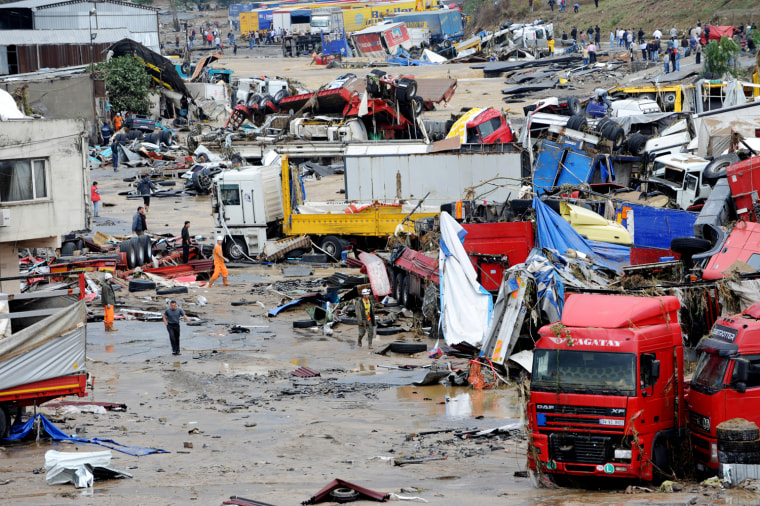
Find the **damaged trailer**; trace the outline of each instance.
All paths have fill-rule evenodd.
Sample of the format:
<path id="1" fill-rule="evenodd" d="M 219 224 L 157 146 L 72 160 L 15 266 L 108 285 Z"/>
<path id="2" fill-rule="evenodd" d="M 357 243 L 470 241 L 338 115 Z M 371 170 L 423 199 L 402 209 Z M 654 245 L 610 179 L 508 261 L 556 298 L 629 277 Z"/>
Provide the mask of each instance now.
<path id="1" fill-rule="evenodd" d="M 37 406 L 53 398 L 68 395 L 86 396 L 87 367 L 86 362 L 86 320 L 87 312 L 84 300 L 84 276 L 79 274 L 79 287 L 19 294 L 0 294 L 0 438 L 7 437 L 12 423 L 19 423 L 25 406 Z"/>

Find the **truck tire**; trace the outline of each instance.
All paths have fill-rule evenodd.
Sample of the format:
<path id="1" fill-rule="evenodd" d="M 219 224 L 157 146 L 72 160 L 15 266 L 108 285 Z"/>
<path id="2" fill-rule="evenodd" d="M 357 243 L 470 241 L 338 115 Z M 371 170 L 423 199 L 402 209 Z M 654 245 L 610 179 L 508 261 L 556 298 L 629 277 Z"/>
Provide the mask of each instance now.
<path id="1" fill-rule="evenodd" d="M 718 439 L 717 443 L 719 451 L 738 453 L 755 453 L 760 452 L 760 440 L 748 441 L 731 441 Z"/>
<path id="2" fill-rule="evenodd" d="M 344 248 L 344 244 L 341 239 L 333 235 L 328 235 L 321 240 L 320 247 L 328 256 L 335 260 L 341 260 L 341 253 Z"/>
<path id="3" fill-rule="evenodd" d="M 379 79 L 386 75 L 386 72 L 378 69 L 373 69 L 370 73 Z"/>
<path id="4" fill-rule="evenodd" d="M 259 102 L 259 106 L 262 110 L 266 108 L 267 104 L 272 101 L 273 101 L 273 97 L 271 95 L 267 94 L 262 96 Z"/>
<path id="5" fill-rule="evenodd" d="M 395 91 L 396 97 L 398 101 L 404 103 L 408 103 L 416 96 L 417 90 L 417 83 L 415 80 L 407 78 L 403 78 L 399 80 L 399 81 Z"/>
<path id="6" fill-rule="evenodd" d="M 563 115 L 572 116 L 580 115 L 584 112 L 580 100 L 576 97 L 568 97 L 566 100 L 567 108 L 563 111 Z"/>
<path id="7" fill-rule="evenodd" d="M 76 243 L 74 242 L 65 242 L 61 247 L 61 256 L 73 256 L 74 253 L 76 249 Z"/>
<path id="8" fill-rule="evenodd" d="M 141 266 L 145 264 L 144 248 L 141 241 L 140 236 L 135 236 L 130 239 L 131 243 L 131 248 L 134 252 L 135 256 L 135 267 Z"/>
<path id="9" fill-rule="evenodd" d="M 0 406 L 0 440 L 8 437 L 10 429 L 10 413 L 8 409 L 4 406 Z"/>
<path id="10" fill-rule="evenodd" d="M 675 252 L 687 256 L 689 256 L 709 250 L 712 246 L 710 241 L 693 237 L 672 238 L 670 249 Z"/>
<path id="11" fill-rule="evenodd" d="M 649 137 L 639 133 L 633 133 L 628 139 L 627 144 L 627 148 L 630 153 L 637 156 L 640 156 L 644 154 L 644 150 Z"/>
<path id="12" fill-rule="evenodd" d="M 237 262 L 243 260 L 248 254 L 248 248 L 243 239 L 239 237 L 235 237 L 230 240 L 229 238 L 225 238 L 224 247 L 225 256 L 232 262 Z"/>
<path id="13" fill-rule="evenodd" d="M 146 235 L 141 235 L 143 236 L 139 236 L 139 241 L 143 254 L 143 260 L 144 264 L 152 262 L 152 242 L 150 236 Z"/>
<path id="14" fill-rule="evenodd" d="M 248 94 L 246 106 L 251 107 L 254 105 L 258 105 L 261 100 L 262 96 L 259 94 L 254 94 L 256 93 L 250 94 L 251 93 Z"/>
<path id="15" fill-rule="evenodd" d="M 285 98 L 290 96 L 290 94 L 287 89 L 282 89 L 278 91 L 277 91 L 275 95 L 274 94 L 273 102 L 277 105 L 279 105 L 280 101 Z"/>
<path id="16" fill-rule="evenodd" d="M 714 186 L 718 179 L 723 178 L 727 176 L 727 167 L 732 164 L 737 163 L 740 161 L 739 157 L 734 153 L 720 156 L 711 161 L 705 168 L 703 171 L 702 176 L 703 181 L 711 186 Z"/>
<path id="17" fill-rule="evenodd" d="M 129 292 L 134 292 L 152 290 L 156 289 L 156 283 L 152 281 L 139 279 L 129 280 L 128 289 Z"/>
<path id="18" fill-rule="evenodd" d="M 133 241 L 129 240 L 125 243 L 128 243 L 127 250 L 125 253 L 126 257 L 126 261 L 128 269 L 134 269 L 137 265 L 137 253 L 134 246 Z"/>
<path id="19" fill-rule="evenodd" d="M 410 282 L 410 275 L 405 273 L 401 281 L 401 285 L 399 288 L 399 297 L 398 301 L 400 305 L 406 308 L 409 308 L 411 304 L 411 296 L 409 292 Z"/>
<path id="20" fill-rule="evenodd" d="M 716 436 L 718 440 L 727 441 L 754 441 L 760 439 L 760 428 L 754 423 L 746 420 L 735 418 L 721 423 L 716 428 Z"/>
<path id="21" fill-rule="evenodd" d="M 163 130 L 158 133 L 159 143 L 168 146 L 172 144 L 173 142 L 173 134 L 171 130 Z"/>
<path id="22" fill-rule="evenodd" d="M 573 115 L 567 122 L 567 127 L 573 130 L 582 131 L 586 127 L 587 123 L 585 116 L 581 115 Z"/>
<path id="23" fill-rule="evenodd" d="M 427 345 L 423 343 L 413 343 L 398 341 L 390 344 L 390 351 L 395 353 L 406 354 L 410 354 L 419 353 L 427 351 Z"/>
<path id="24" fill-rule="evenodd" d="M 675 92 L 671 92 L 669 93 L 665 93 L 662 97 L 662 101 L 664 106 L 662 110 L 670 110 L 674 109 L 675 102 L 677 97 Z"/>
<path id="25" fill-rule="evenodd" d="M 614 126 L 616 127 L 611 128 L 607 138 L 612 141 L 613 146 L 613 150 L 617 151 L 621 149 L 624 143 L 625 139 L 625 133 L 623 128 L 619 126 Z"/>
<path id="26" fill-rule="evenodd" d="M 603 118 L 596 124 L 595 131 L 601 135 L 603 134 L 604 130 L 607 126 L 608 124 L 612 123 L 614 124 L 611 119 L 607 118 Z"/>
<path id="27" fill-rule="evenodd" d="M 399 272 L 394 276 L 393 291 L 393 298 L 396 299 L 397 303 L 401 305 L 401 289 L 403 284 L 404 274 L 403 272 Z"/>

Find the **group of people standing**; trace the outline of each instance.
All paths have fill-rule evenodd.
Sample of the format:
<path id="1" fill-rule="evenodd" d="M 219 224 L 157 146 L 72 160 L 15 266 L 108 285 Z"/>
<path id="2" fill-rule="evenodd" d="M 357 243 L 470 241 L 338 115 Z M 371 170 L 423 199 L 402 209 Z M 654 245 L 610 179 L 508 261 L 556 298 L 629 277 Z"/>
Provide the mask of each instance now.
<path id="1" fill-rule="evenodd" d="M 251 49 L 255 46 L 279 44 L 282 40 L 283 37 L 289 35 L 289 30 L 277 29 L 273 28 L 269 30 L 250 31 L 248 34 L 249 48 Z"/>

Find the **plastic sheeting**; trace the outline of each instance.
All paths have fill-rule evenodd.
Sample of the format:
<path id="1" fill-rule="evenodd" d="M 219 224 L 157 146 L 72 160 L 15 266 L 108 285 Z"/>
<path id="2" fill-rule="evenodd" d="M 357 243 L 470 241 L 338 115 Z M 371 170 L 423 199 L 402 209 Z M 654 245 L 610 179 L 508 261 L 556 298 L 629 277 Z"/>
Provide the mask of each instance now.
<path id="1" fill-rule="evenodd" d="M 488 329 L 487 338 L 483 347 L 483 354 L 494 363 L 503 365 L 511 354 L 518 339 L 527 310 L 524 301 L 528 280 L 533 278 L 524 271 L 519 274 L 515 272 L 509 273 L 504 279 L 500 287 L 491 322 Z"/>
<path id="2" fill-rule="evenodd" d="M 11 94 L 4 90 L 0 89 L 0 121 L 7 121 L 11 119 L 22 119 L 26 117 L 18 108 Z"/>
<path id="3" fill-rule="evenodd" d="M 594 263 L 602 267 L 608 268 L 620 273 L 623 265 L 614 262 L 596 253 L 591 245 L 573 229 L 571 225 L 552 209 L 538 198 L 534 197 L 533 206 L 536 212 L 537 243 L 539 247 L 552 249 L 564 255 L 569 250 L 573 250 L 588 258 Z"/>
<path id="4" fill-rule="evenodd" d="M 165 450 L 146 447 L 130 446 L 126 446 L 112 440 L 93 438 L 80 438 L 67 435 L 56 426 L 49 420 L 41 414 L 38 414 L 23 423 L 14 425 L 11 430 L 7 440 L 22 440 L 35 430 L 35 424 L 37 421 L 40 425 L 40 430 L 44 431 L 52 439 L 58 441 L 68 441 L 76 443 L 82 443 L 98 445 L 130 455 L 135 456 L 142 456 L 151 454 L 166 453 L 170 453 Z"/>
<path id="5" fill-rule="evenodd" d="M 467 232 L 446 211 L 440 214 L 440 224 L 441 234 L 439 260 L 442 329 L 446 343 L 451 346 L 465 342 L 475 347 L 480 347 L 488 329 L 493 309 L 492 296 L 477 281 L 477 274 L 463 246 L 464 237 Z"/>
<path id="6" fill-rule="evenodd" d="M 84 301 L 80 301 L 59 311 L 0 341 L 0 384 L 5 388 L 11 388 L 23 384 L 75 374 L 82 374 L 86 369 L 86 307 Z"/>

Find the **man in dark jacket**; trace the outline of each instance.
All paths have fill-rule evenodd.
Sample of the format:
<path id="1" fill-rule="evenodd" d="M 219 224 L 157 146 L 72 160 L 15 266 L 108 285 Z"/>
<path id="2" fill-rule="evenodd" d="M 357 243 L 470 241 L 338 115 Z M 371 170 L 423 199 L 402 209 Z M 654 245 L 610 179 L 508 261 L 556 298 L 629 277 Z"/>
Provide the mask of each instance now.
<path id="1" fill-rule="evenodd" d="M 374 304 L 370 297 L 371 293 L 370 289 L 363 289 L 361 293 L 362 297 L 356 299 L 356 315 L 359 332 L 357 344 L 362 347 L 362 340 L 366 332 L 367 335 L 369 349 L 373 348 L 372 343 L 375 336 L 375 328 L 376 324 Z"/>
<path id="2" fill-rule="evenodd" d="M 149 213 L 149 209 L 151 192 L 156 190 L 156 186 L 152 182 L 147 174 L 137 183 L 137 191 L 143 198 L 145 211 Z"/>
<path id="3" fill-rule="evenodd" d="M 147 230 L 147 225 L 144 208 L 140 205 L 137 209 L 137 211 L 133 217 L 132 227 L 132 231 L 134 234 L 139 236 L 144 234 Z"/>
<path id="4" fill-rule="evenodd" d="M 191 244 L 191 237 L 189 231 L 190 221 L 185 221 L 181 234 L 182 242 L 182 252 L 183 263 L 188 263 L 189 257 L 189 252 Z"/>

